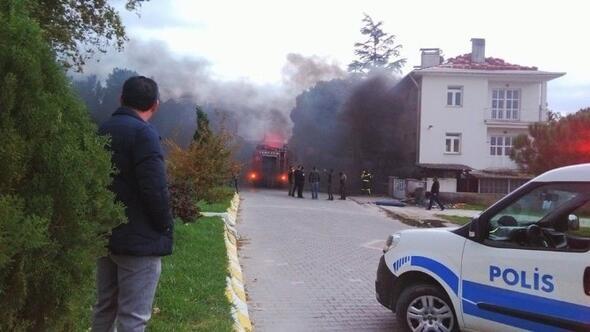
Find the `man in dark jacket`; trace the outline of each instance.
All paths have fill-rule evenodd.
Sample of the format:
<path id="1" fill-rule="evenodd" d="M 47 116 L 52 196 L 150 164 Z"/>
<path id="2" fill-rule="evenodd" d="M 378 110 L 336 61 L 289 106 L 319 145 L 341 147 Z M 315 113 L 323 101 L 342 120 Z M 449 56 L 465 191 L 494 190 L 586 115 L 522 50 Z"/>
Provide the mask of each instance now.
<path id="1" fill-rule="evenodd" d="M 303 195 L 303 191 L 305 182 L 305 178 L 304 167 L 300 165 L 298 169 L 298 170 L 295 171 L 295 186 L 296 184 L 298 198 L 304 198 Z"/>
<path id="2" fill-rule="evenodd" d="M 311 187 L 312 195 L 312 199 L 318 199 L 319 188 L 320 184 L 320 174 L 315 165 L 309 175 L 309 180 Z"/>
<path id="3" fill-rule="evenodd" d="M 289 169 L 288 174 L 289 192 L 289 196 L 290 196 L 294 197 L 295 187 L 295 179 L 294 181 L 295 175 L 295 170 L 293 166 L 290 166 Z"/>
<path id="4" fill-rule="evenodd" d="M 144 331 L 152 311 L 152 304 L 161 270 L 161 257 L 172 253 L 173 220 L 170 209 L 164 161 L 159 136 L 155 128 L 147 122 L 157 111 L 159 106 L 158 89 L 157 84 L 151 79 L 138 75 L 127 80 L 124 84 L 121 96 L 121 106 L 100 128 L 99 133 L 111 137 L 110 147 L 113 163 L 116 169 L 111 187 L 118 201 L 124 205 L 128 222 L 113 229 L 108 243 L 109 255 L 99 259 L 97 263 L 97 301 L 94 307 L 92 331 L 112 331 L 115 327 L 120 331 Z"/>
<path id="5" fill-rule="evenodd" d="M 442 212 L 443 209 L 444 211 L 444 207 L 441 203 L 439 199 L 439 195 L 440 185 L 437 177 L 433 177 L 433 183 L 431 187 L 430 198 L 429 206 L 428 206 L 427 210 L 431 209 L 434 202 L 436 202 L 439 206 Z"/>
<path id="6" fill-rule="evenodd" d="M 332 181 L 333 173 L 333 169 L 330 169 L 327 175 L 327 186 L 328 196 L 328 200 L 334 200 L 333 194 Z"/>
<path id="7" fill-rule="evenodd" d="M 340 172 L 339 174 L 339 178 L 340 188 L 339 186 L 340 198 L 342 200 L 346 200 L 346 188 L 347 176 L 344 172 Z"/>

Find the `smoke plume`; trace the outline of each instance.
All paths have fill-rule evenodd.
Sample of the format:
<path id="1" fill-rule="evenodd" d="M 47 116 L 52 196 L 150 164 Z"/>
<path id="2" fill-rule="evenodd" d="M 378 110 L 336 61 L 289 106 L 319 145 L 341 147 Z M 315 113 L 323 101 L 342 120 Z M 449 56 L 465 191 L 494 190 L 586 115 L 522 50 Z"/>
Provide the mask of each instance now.
<path id="1" fill-rule="evenodd" d="M 103 80 L 116 68 L 124 68 L 155 79 L 159 84 L 162 101 L 172 100 L 177 103 L 202 105 L 215 118 L 224 118 L 239 136 L 247 140 L 259 141 L 265 137 L 269 132 L 285 141 L 290 137 L 292 125 L 288 115 L 295 104 L 295 97 L 303 91 L 320 81 L 342 77 L 346 74 L 337 64 L 316 56 L 306 57 L 299 54 L 292 53 L 287 56 L 286 63 L 282 71 L 283 81 L 278 84 L 259 84 L 246 80 L 225 81 L 216 78 L 212 70 L 210 61 L 197 57 L 175 57 L 163 42 L 155 41 L 130 41 L 122 53 L 114 53 L 106 55 L 97 62 L 88 64 L 85 69 L 85 75 L 95 75 Z M 193 125 L 195 117 L 188 119 L 176 119 L 179 124 Z"/>

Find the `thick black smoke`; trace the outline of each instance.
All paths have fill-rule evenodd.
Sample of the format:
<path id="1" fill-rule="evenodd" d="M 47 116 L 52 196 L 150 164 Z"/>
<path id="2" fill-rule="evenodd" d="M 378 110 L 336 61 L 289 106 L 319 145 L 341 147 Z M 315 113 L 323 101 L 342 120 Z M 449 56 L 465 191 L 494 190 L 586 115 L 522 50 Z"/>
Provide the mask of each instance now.
<path id="1" fill-rule="evenodd" d="M 298 97 L 296 106 L 291 113 L 291 118 L 294 124 L 290 145 L 295 151 L 298 160 L 307 165 L 326 169 L 333 168 L 337 172 L 344 171 L 347 175 L 352 188 L 359 188 L 360 174 L 364 168 L 374 174 L 374 189 L 380 192 L 385 192 L 388 176 L 394 175 L 403 176 L 410 175 L 414 169 L 416 145 L 415 140 L 416 122 L 416 111 L 412 96 L 405 96 L 404 91 L 411 91 L 395 77 L 387 73 L 379 73 L 366 77 L 352 76 L 345 79 L 319 83 Z"/>

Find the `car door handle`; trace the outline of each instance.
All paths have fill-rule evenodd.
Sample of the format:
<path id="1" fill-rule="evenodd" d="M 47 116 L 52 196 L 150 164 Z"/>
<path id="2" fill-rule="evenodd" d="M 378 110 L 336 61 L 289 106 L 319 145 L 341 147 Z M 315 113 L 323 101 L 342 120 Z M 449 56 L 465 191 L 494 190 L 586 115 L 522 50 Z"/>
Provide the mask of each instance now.
<path id="1" fill-rule="evenodd" d="M 584 290 L 586 295 L 590 296 L 590 267 L 586 267 L 584 274 L 583 280 L 584 286 Z"/>

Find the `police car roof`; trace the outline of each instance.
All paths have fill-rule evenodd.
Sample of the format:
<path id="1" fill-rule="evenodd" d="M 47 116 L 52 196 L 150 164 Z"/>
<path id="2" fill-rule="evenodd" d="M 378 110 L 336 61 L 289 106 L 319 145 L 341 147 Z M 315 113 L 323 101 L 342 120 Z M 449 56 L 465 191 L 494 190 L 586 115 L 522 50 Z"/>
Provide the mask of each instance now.
<path id="1" fill-rule="evenodd" d="M 531 180 L 537 182 L 590 182 L 590 163 L 576 165 L 563 167 L 555 169 L 548 171 L 537 177 Z"/>

